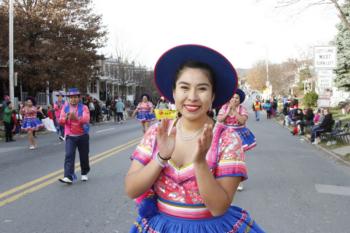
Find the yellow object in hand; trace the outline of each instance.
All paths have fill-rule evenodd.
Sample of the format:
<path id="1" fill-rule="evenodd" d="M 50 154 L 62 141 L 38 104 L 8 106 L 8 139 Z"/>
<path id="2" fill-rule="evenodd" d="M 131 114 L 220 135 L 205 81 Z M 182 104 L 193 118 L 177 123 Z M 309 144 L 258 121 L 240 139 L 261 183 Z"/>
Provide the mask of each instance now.
<path id="1" fill-rule="evenodd" d="M 155 114 L 157 120 L 168 119 L 175 119 L 177 115 L 177 111 L 176 110 L 160 109 L 156 109 L 154 110 Z"/>

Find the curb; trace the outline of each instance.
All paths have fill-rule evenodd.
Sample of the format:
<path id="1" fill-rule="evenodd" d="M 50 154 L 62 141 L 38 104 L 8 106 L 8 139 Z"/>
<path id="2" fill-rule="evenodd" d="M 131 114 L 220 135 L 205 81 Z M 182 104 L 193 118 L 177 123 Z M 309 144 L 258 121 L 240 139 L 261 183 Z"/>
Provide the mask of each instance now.
<path id="1" fill-rule="evenodd" d="M 317 145 L 313 145 L 317 148 L 325 152 L 326 152 L 332 156 L 337 160 L 341 162 L 346 164 L 346 165 L 350 166 L 350 162 L 345 160 L 346 159 L 344 159 L 339 155 L 331 151 L 326 149 L 321 146 L 316 144 Z"/>
<path id="2" fill-rule="evenodd" d="M 310 140 L 306 137 L 304 136 L 300 137 L 302 138 L 309 143 L 310 143 L 310 145 L 314 146 L 318 149 L 323 151 L 327 153 L 334 158 L 339 161 L 349 166 L 350 166 L 350 162 L 346 160 L 339 155 L 330 150 L 328 150 L 325 148 L 317 144 L 311 144 Z M 279 119 L 273 118 L 273 120 L 279 124 L 279 125 L 285 127 L 277 120 Z"/>

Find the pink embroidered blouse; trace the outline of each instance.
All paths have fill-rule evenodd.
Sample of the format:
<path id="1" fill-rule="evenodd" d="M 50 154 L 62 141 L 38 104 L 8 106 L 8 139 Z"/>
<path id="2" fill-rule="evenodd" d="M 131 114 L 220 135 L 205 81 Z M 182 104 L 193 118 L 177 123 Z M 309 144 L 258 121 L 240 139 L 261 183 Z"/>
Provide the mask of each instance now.
<path id="1" fill-rule="evenodd" d="M 139 103 L 137 107 L 138 111 L 150 112 L 153 108 L 153 104 L 152 103 L 148 101 L 149 102 L 143 102 Z"/>
<path id="2" fill-rule="evenodd" d="M 77 106 L 74 106 L 70 105 L 69 109 L 70 113 L 72 113 L 76 115 L 77 119 L 75 120 L 71 120 L 67 119 L 66 121 L 66 116 L 65 109 L 63 108 L 60 115 L 59 122 L 60 124 L 65 126 L 65 135 L 76 136 L 80 136 L 84 134 L 84 132 L 83 125 L 90 122 L 90 113 L 88 107 L 85 105 L 83 105 L 83 113 L 81 117 L 78 116 L 78 110 Z"/>
<path id="3" fill-rule="evenodd" d="M 209 211 L 205 206 L 200 194 L 196 180 L 193 163 L 181 168 L 176 167 L 170 159 L 168 164 L 162 171 L 154 185 L 153 188 L 158 197 L 158 207 L 161 212 L 178 217 L 191 218 L 201 218 L 212 217 Z M 207 154 L 206 159 L 210 169 L 216 179 L 224 177 L 242 177 L 242 180 L 247 179 L 247 169 L 244 160 L 244 155 L 240 138 L 235 132 L 234 129 L 225 127 L 223 124 L 216 124 L 214 130 L 214 135 L 212 144 Z M 157 123 L 147 131 L 131 157 L 131 159 L 136 160 L 145 165 L 153 159 L 155 159 L 158 152 L 158 148 L 156 140 Z"/>
<path id="4" fill-rule="evenodd" d="M 224 123 L 224 124 L 229 125 L 240 125 L 240 124 L 237 120 L 235 116 L 232 116 L 228 115 L 225 120 Z M 240 105 L 236 108 L 236 110 L 240 115 L 248 117 L 248 112 L 246 108 L 244 106 Z M 228 109 L 228 104 L 224 104 L 219 111 L 218 116 L 218 117 L 224 115 Z"/>
<path id="5" fill-rule="evenodd" d="M 30 107 L 29 107 L 25 106 L 27 107 L 23 107 L 20 111 L 23 116 L 23 118 L 37 118 L 37 107 L 34 106 Z"/>

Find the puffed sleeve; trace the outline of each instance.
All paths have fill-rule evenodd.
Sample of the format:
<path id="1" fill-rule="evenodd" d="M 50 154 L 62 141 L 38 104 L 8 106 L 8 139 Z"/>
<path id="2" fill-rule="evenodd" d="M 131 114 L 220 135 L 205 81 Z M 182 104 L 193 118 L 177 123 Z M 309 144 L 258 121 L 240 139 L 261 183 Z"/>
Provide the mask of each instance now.
<path id="1" fill-rule="evenodd" d="M 218 155 L 218 162 L 217 166 L 215 170 L 215 178 L 230 177 L 240 177 L 244 180 L 247 179 L 247 170 L 245 162 L 245 158 L 242 146 L 242 142 L 236 132 L 231 128 L 229 128 L 222 132 L 221 136 L 219 140 Z"/>
<path id="2" fill-rule="evenodd" d="M 227 110 L 228 106 L 228 104 L 224 104 L 220 109 L 217 116 L 219 117 L 225 114 Z"/>
<path id="3" fill-rule="evenodd" d="M 140 162 L 141 164 L 146 165 L 150 162 L 152 158 L 156 140 L 157 124 L 153 124 L 147 131 L 144 135 L 141 141 L 136 148 L 131 157 L 131 160 L 136 160 Z"/>
<path id="4" fill-rule="evenodd" d="M 248 112 L 246 108 L 244 106 L 240 105 L 239 109 L 239 113 L 240 115 L 248 117 Z"/>

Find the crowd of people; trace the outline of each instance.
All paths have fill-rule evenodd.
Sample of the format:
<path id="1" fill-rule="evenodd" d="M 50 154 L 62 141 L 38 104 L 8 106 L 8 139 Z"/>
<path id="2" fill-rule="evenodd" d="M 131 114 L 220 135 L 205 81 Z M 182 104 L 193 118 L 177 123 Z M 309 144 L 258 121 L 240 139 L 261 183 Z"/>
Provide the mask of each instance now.
<path id="1" fill-rule="evenodd" d="M 294 100 L 285 99 L 283 103 L 283 110 L 282 110 L 284 117 L 283 125 L 292 127 L 291 133 L 294 135 L 304 135 L 307 131 L 310 135 L 310 139 L 313 144 L 318 144 L 320 140 L 320 134 L 326 132 L 331 132 L 335 122 L 332 115 L 329 110 L 329 108 L 320 108 L 316 109 L 308 108 L 301 109 L 299 106 L 298 101 L 294 99 Z"/>

